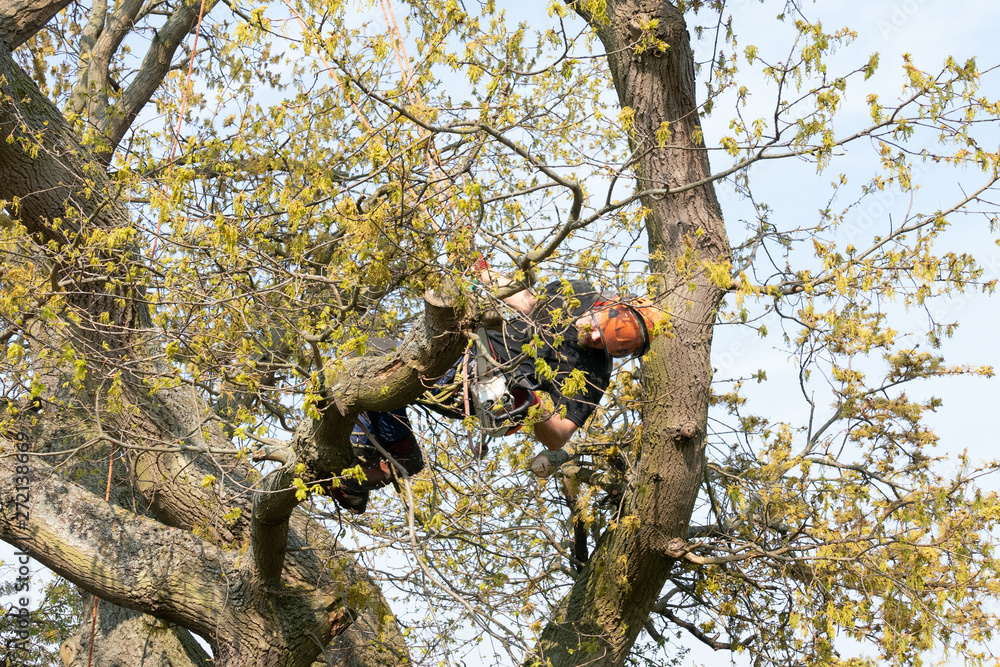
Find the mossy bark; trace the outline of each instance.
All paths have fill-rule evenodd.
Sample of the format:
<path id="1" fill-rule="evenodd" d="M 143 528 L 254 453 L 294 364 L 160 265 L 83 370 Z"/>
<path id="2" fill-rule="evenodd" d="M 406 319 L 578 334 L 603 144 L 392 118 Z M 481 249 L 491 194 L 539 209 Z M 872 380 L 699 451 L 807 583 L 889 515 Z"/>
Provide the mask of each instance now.
<path id="1" fill-rule="evenodd" d="M 309 665 L 326 649 L 364 665 L 407 664 L 406 646 L 386 602 L 366 571 L 358 567 L 327 531 L 300 512 L 289 507 L 287 540 L 264 547 L 280 557 L 280 580 L 260 582 L 244 555 L 251 533 L 252 501 L 259 475 L 237 457 L 223 470 L 209 453 L 214 448 L 234 449 L 230 440 L 211 419 L 211 408 L 192 391 L 179 388 L 154 390 L 149 380 L 159 373 L 146 344 L 150 323 L 141 288 L 134 280 L 143 269 L 131 246 L 112 247 L 97 263 L 61 250 L 80 246 L 93 231 L 130 230 L 131 222 L 100 160 L 81 145 L 59 111 L 15 62 L 6 43 L 0 40 L 0 132 L 10 141 L 0 141 L 0 195 L 35 243 L 49 248 L 54 290 L 59 290 L 67 319 L 29 324 L 32 339 L 48 349 L 73 350 L 69 357 L 86 360 L 87 377 L 77 378 L 57 361 L 35 370 L 48 387 L 37 408 L 14 422 L 31 434 L 29 520 L 23 525 L 14 511 L 17 490 L 11 484 L 20 463 L 2 456 L 4 512 L 0 518 L 0 535 L 102 601 L 98 642 L 118 642 L 124 635 L 139 643 L 121 652 L 106 644 L 108 655 L 132 656 L 141 643 L 148 664 L 182 664 L 186 654 L 196 663 L 205 656 L 190 651 L 187 632 L 147 632 L 166 623 L 184 627 L 204 637 L 212 647 L 217 665 Z M 316 440 L 321 455 L 347 461 L 351 450 L 346 435 Z M 17 28 L 11 28 L 17 2 L 0 5 L 0 39 Z M 373 592 L 356 609 L 345 606 L 351 587 L 364 582 Z M 344 420 L 364 408 L 364 396 L 377 394 L 362 387 L 347 400 Z M 114 459 L 112 503 L 104 502 L 102 482 L 110 459 Z M 58 469 L 41 462 L 35 454 L 65 452 L 67 459 Z M 83 486 L 64 477 L 70 455 Z M 332 644 L 358 618 L 363 628 Z M 71 641 L 64 652 L 71 663 L 78 658 Z M 218 478 L 218 485 L 201 485 L 207 474 Z M 417 386 L 418 367 L 405 369 Z M 89 651 L 89 621 L 81 629 Z M 142 617 L 115 609 L 115 605 L 148 615 Z M 107 387 L 117 378 L 113 404 Z M 241 509 L 236 519 L 223 518 L 232 509 Z M 106 275 L 108 265 L 118 267 L 120 274 Z"/>

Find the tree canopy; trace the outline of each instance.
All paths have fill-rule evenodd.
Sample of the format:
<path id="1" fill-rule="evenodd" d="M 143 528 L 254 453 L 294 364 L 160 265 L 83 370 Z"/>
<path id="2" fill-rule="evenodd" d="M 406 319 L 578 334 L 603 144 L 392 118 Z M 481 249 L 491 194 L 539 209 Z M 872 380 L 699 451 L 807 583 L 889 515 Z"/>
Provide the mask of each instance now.
<path id="1" fill-rule="evenodd" d="M 986 298 L 996 286 L 979 247 L 955 247 L 956 224 L 995 240 L 998 161 L 996 62 L 852 51 L 853 27 L 827 27 L 809 4 L 584 0 L 527 8 L 495 2 L 360 3 L 318 0 L 284 2 L 0 0 L 0 341 L 0 380 L 4 401 L 0 537 L 77 586 L 84 596 L 84 623 L 62 645 L 63 664 L 370 665 L 487 663 L 573 665 L 663 664 L 684 655 L 681 637 L 748 656 L 753 664 L 915 665 L 941 649 L 980 664 L 995 629 L 997 499 L 992 464 L 943 452 L 930 420 L 942 406 L 928 382 L 993 375 L 988 365 L 951 365 L 942 355 L 959 322 L 941 299 Z M 489 458 L 475 457 L 476 419 L 445 419 L 427 407 L 462 386 L 449 378 L 477 328 L 507 316 L 500 299 L 517 289 L 559 278 L 584 278 L 610 291 L 647 293 L 665 313 L 644 359 L 620 365 L 601 407 L 573 441 L 568 462 L 548 479 L 527 472 L 538 444 L 524 433 L 492 443 Z M 364 516 L 341 514 L 324 491 L 359 473 L 348 438 L 360 412 L 408 406 L 429 466 L 376 496 Z M 711 347 L 733 331 L 776 352 L 758 362 Z M 467 270 L 480 255 L 517 282 L 505 292 L 486 288 Z M 823 194 L 790 217 L 782 202 L 819 185 Z M 887 70 L 902 88 L 885 90 Z"/>

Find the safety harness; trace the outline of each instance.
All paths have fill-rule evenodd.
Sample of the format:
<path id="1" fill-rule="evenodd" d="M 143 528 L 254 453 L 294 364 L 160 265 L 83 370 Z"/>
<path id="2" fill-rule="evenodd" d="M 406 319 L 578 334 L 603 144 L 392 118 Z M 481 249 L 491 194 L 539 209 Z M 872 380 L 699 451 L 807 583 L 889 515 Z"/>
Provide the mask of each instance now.
<path id="1" fill-rule="evenodd" d="M 527 416 L 529 408 L 538 401 L 534 391 L 538 385 L 517 370 L 523 358 L 517 357 L 506 363 L 501 363 L 484 328 L 479 328 L 475 340 L 475 355 L 470 364 L 468 375 L 469 394 L 484 437 L 498 438 L 516 431 Z"/>

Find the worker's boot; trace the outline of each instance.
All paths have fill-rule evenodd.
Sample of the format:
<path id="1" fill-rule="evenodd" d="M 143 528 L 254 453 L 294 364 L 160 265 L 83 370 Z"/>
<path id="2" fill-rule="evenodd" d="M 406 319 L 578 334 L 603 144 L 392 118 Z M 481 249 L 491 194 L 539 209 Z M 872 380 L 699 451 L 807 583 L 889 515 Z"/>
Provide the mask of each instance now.
<path id="1" fill-rule="evenodd" d="M 332 488 L 328 490 L 329 495 L 337 504 L 340 508 L 353 514 L 359 515 L 365 512 L 369 498 L 369 491 L 352 489 L 348 488 L 347 485 L 342 483 L 340 487 Z"/>

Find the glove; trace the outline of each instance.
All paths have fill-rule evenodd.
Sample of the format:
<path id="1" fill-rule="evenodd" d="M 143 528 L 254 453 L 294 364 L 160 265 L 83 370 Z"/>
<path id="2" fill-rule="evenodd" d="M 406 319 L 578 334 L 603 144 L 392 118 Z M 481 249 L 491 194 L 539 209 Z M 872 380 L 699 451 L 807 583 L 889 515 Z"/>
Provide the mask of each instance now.
<path id="1" fill-rule="evenodd" d="M 479 253 L 475 262 L 469 267 L 468 272 L 473 274 L 478 277 L 481 272 L 490 268 L 484 257 L 481 253 Z"/>

